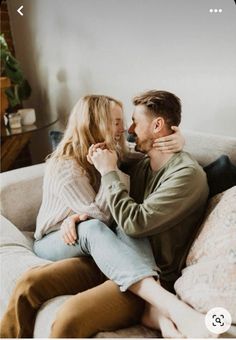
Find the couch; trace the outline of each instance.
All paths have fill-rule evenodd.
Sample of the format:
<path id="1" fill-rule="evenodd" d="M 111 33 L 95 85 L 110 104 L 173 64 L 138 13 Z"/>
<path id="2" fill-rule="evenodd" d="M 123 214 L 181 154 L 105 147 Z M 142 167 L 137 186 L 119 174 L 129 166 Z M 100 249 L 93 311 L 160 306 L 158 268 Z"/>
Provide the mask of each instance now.
<path id="1" fill-rule="evenodd" d="M 210 199 L 202 225 L 187 257 L 187 265 L 180 278 L 176 281 L 175 288 L 178 297 L 188 303 L 201 312 L 205 313 L 211 308 L 217 306 L 224 307 L 230 311 L 234 323 L 226 334 L 221 335 L 221 337 L 236 337 L 236 216 L 236 185 L 216 195 Z M 0 175 L 1 181 L 0 191 L 1 197 L 0 261 L 1 266 L 0 301 L 0 317 L 2 317 L 15 284 L 20 275 L 30 268 L 50 262 L 39 258 L 32 252 L 33 234 L 37 214 L 41 203 L 43 174 L 45 165 L 40 164 L 6 172 Z M 190 131 L 183 131 L 186 138 L 186 144 L 185 149 L 197 159 L 201 165 L 205 166 L 214 161 L 222 154 L 228 155 L 232 163 L 236 166 L 236 138 L 212 135 Z M 50 328 L 58 308 L 69 296 L 60 296 L 46 302 L 40 309 L 37 315 L 34 333 L 34 337 L 46 338 L 49 334 Z M 139 325 L 129 328 L 112 332 L 101 332 L 95 337 L 161 337 L 160 333 Z"/>

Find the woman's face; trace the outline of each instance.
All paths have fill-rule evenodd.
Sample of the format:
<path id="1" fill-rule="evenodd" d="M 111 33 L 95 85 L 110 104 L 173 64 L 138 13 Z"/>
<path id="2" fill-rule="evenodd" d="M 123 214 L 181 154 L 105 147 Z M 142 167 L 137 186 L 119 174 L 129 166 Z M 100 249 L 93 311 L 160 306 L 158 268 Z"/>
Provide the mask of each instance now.
<path id="1" fill-rule="evenodd" d="M 125 130 L 124 127 L 123 117 L 123 113 L 122 109 L 119 105 L 115 104 L 114 103 L 111 107 L 112 125 L 113 138 L 117 141 L 119 141 L 121 137 Z"/>

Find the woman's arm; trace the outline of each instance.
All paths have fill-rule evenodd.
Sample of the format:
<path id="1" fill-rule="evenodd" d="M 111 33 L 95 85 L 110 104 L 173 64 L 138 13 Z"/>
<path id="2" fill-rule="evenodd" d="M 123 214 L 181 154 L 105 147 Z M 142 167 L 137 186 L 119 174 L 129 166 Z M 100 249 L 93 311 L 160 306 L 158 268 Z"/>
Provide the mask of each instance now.
<path id="1" fill-rule="evenodd" d="M 112 219 L 111 214 L 106 201 L 105 196 L 103 185 L 101 185 L 97 194 L 95 192 L 91 186 L 88 179 L 86 175 L 82 175 L 78 169 L 74 169 L 71 173 L 70 171 L 69 180 L 65 179 L 63 187 L 61 189 L 60 196 L 63 200 L 66 206 L 68 206 L 74 214 L 66 218 L 61 225 L 61 234 L 63 239 L 66 244 L 74 244 L 77 238 L 76 229 L 76 223 L 85 220 L 89 218 L 95 218 L 100 220 L 104 222 L 109 225 Z M 129 192 L 129 176 L 116 169 L 121 182 L 124 184 Z"/>
<path id="2" fill-rule="evenodd" d="M 79 214 L 86 214 L 91 217 L 101 220 L 106 223 L 108 223 L 110 219 L 110 213 L 104 196 L 101 189 L 97 195 L 95 191 L 92 187 L 87 176 L 85 174 L 81 174 L 81 171 L 76 171 L 75 169 L 71 169 L 70 174 L 68 174 L 68 177 L 64 178 L 61 183 L 58 194 L 60 198 L 63 202 L 65 206 L 69 208 L 73 212 Z"/>
<path id="3" fill-rule="evenodd" d="M 173 134 L 163 137 L 156 139 L 153 144 L 153 147 L 157 148 L 160 151 L 164 153 L 167 153 L 178 152 L 182 150 L 185 144 L 185 140 L 183 134 L 182 136 L 180 128 L 176 126 L 172 126 L 171 128 L 174 132 Z"/>
<path id="4" fill-rule="evenodd" d="M 57 194 L 63 202 L 63 203 L 70 211 L 70 216 L 64 219 L 60 228 L 62 238 L 66 244 L 71 245 L 75 244 L 77 238 L 76 223 L 91 218 L 99 219 L 108 225 L 111 222 L 112 218 L 106 201 L 102 186 L 97 194 L 92 187 L 87 176 L 81 170 L 75 162 L 71 161 L 66 161 L 66 163 L 62 164 L 60 174 L 58 174 L 58 190 Z"/>
<path id="5" fill-rule="evenodd" d="M 171 127 L 174 132 L 173 134 L 163 137 L 154 140 L 153 147 L 164 153 L 173 153 L 178 152 L 182 150 L 185 144 L 185 140 L 184 137 L 181 132 L 180 128 L 176 126 Z M 146 154 L 136 151 L 135 148 L 136 144 L 133 142 L 127 142 L 127 151 L 124 159 L 119 166 L 121 170 L 128 174 L 132 174 L 132 166 L 136 166 L 137 162 L 147 156 L 146 155 Z"/>

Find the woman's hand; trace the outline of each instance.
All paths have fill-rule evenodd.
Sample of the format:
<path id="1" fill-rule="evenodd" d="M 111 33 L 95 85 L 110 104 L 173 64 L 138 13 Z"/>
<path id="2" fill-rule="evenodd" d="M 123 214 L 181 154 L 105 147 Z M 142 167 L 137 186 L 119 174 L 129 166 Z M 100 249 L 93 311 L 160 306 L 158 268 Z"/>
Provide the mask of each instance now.
<path id="1" fill-rule="evenodd" d="M 180 128 L 176 126 L 172 126 L 171 129 L 176 132 L 173 133 L 173 134 L 163 137 L 154 140 L 153 147 L 164 153 L 173 153 L 181 151 L 183 149 L 185 142 L 185 140 L 182 134 L 181 133 Z"/>
<path id="2" fill-rule="evenodd" d="M 67 245 L 74 245 L 77 239 L 76 224 L 77 223 L 81 221 L 84 221 L 88 219 L 88 215 L 84 214 L 75 214 L 66 218 L 63 222 L 60 229 L 61 230 L 61 234 L 64 241 Z"/>
<path id="3" fill-rule="evenodd" d="M 91 159 L 96 169 L 100 172 L 101 176 L 102 176 L 111 171 L 116 170 L 117 170 L 117 164 L 118 158 L 116 153 L 117 152 L 106 149 L 102 150 L 101 148 L 97 148 L 95 152 L 93 152 Z"/>
<path id="4" fill-rule="evenodd" d="M 93 165 L 92 158 L 94 152 L 99 148 L 103 150 L 107 148 L 106 145 L 106 143 L 104 142 L 100 142 L 102 143 L 93 144 L 90 146 L 87 157 L 88 162 Z"/>

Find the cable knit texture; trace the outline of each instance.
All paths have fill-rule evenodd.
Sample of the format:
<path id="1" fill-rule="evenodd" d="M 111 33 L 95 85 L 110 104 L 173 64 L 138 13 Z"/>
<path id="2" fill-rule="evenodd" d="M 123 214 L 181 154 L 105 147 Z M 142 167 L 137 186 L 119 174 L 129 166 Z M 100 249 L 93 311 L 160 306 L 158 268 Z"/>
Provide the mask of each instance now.
<path id="1" fill-rule="evenodd" d="M 103 185 L 101 185 L 98 193 L 96 193 L 89 182 L 89 178 L 87 176 L 78 165 L 75 160 L 61 160 L 57 162 L 51 161 L 47 164 L 43 183 L 43 197 L 36 223 L 35 239 L 37 240 L 42 238 L 46 234 L 59 228 L 64 219 L 73 214 L 78 213 L 84 213 L 93 218 L 101 220 L 108 225 L 111 223 L 112 219 L 110 211 L 106 202 Z M 129 190 L 129 176 L 117 170 L 120 179 Z"/>

